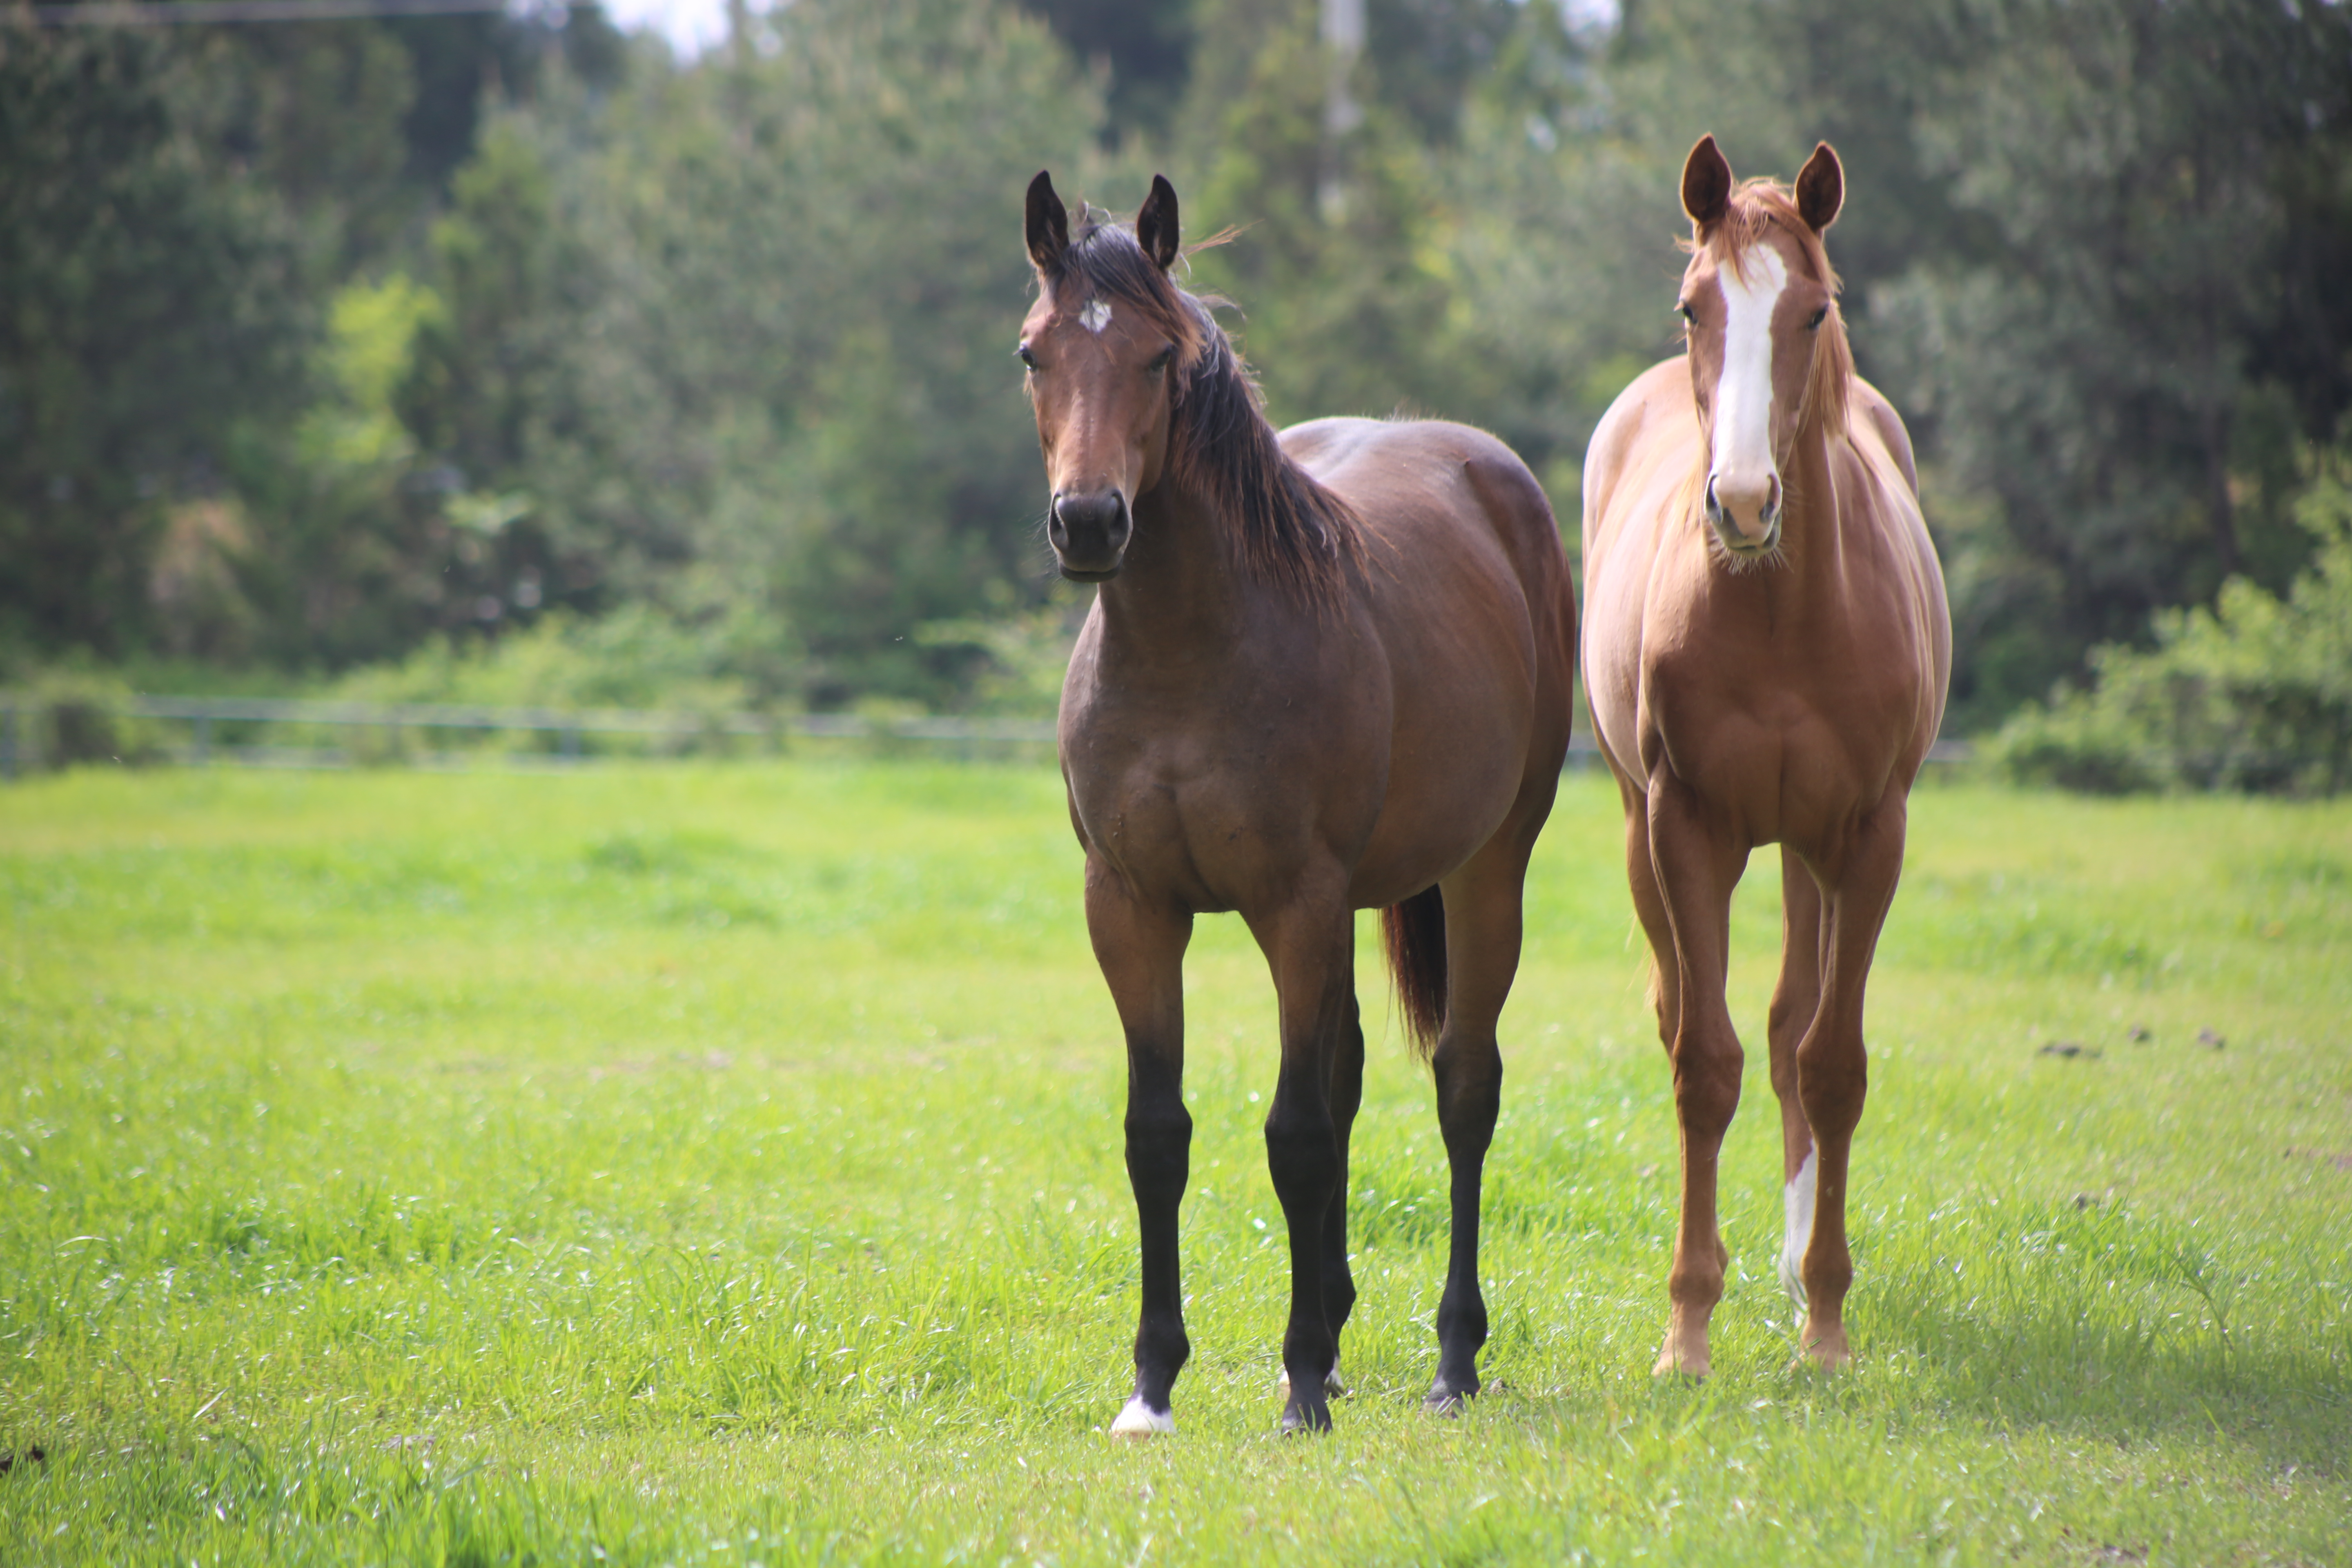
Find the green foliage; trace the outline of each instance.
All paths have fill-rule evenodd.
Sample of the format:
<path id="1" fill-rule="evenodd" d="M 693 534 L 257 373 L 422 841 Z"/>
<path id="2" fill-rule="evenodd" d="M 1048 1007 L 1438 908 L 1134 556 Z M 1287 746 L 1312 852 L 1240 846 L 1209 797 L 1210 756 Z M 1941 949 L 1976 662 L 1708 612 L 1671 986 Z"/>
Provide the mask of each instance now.
<path id="1" fill-rule="evenodd" d="M 0 45 L 0 638 L 47 648 L 79 645 L 121 654 L 144 641 L 150 567 L 173 502 L 204 500 L 218 490 L 223 453 L 240 425 L 289 414 L 299 387 L 291 373 L 303 323 L 291 225 L 268 193 L 211 171 L 173 100 L 173 58 L 162 43 L 127 31 L 9 27 Z"/>
<path id="2" fill-rule="evenodd" d="M 65 668 L 46 670 L 0 695 L 0 705 L 12 710 L 14 764 L 19 771 L 58 770 L 84 765 L 144 765 L 163 759 L 162 739 L 154 725 L 130 713 L 131 689 L 117 677 L 85 668 Z"/>
<path id="3" fill-rule="evenodd" d="M 2273 344 L 2341 340 L 2352 326 L 2340 289 L 2312 288 L 2310 269 L 2339 262 L 2352 227 L 2352 186 L 2310 189 L 2311 167 L 2346 168 L 2352 143 L 2352 26 L 2339 8 L 2142 0 L 2019 0 L 1962 14 L 1945 60 L 1931 68 L 1916 155 L 1948 183 L 1957 244 L 1913 257 L 1908 274 L 1876 297 L 1874 317 L 1890 344 L 1895 394 L 1921 416 L 1958 482 L 1997 502 L 2008 555 L 2048 571 L 2056 601 L 1988 576 L 1986 598 L 1958 605 L 1960 709 L 1994 715 L 2075 667 L 2091 643 L 2139 638 L 2154 608 L 2209 601 L 2227 575 L 2251 572 L 2275 591 L 2305 557 L 2305 542 L 2287 514 L 2298 439 L 2329 439 L 2352 402 L 2352 369 L 2283 360 Z M 2001 637 L 2035 644 L 2038 657 L 2005 671 L 1978 666 L 1978 648 Z"/>
<path id="4" fill-rule="evenodd" d="M 359 701 L 558 708 L 681 709 L 721 713 L 751 705 L 746 685 L 710 674 L 726 658 L 710 634 L 696 635 L 647 605 L 626 605 L 593 620 L 558 610 L 491 643 L 434 637 L 402 660 L 356 670 L 337 682 L 327 694 Z"/>
<path id="5" fill-rule="evenodd" d="M 1326 124 L 1326 96 L 1334 64 L 1317 30 L 1318 6 L 1297 3 L 1255 8 L 1256 46 L 1239 60 L 1237 81 L 1204 73 L 1194 81 L 1194 104 L 1209 128 L 1206 177 L 1181 193 L 1190 230 L 1198 237 L 1232 225 L 1244 229 L 1233 245 L 1203 253 L 1192 264 L 1198 287 L 1233 296 L 1244 315 L 1237 335 L 1263 381 L 1270 411 L 1280 424 L 1327 414 L 1423 413 L 1448 406 L 1452 378 L 1444 351 L 1446 300 L 1440 206 L 1428 155 L 1396 112 L 1366 93 L 1360 124 L 1336 132 Z"/>
<path id="6" fill-rule="evenodd" d="M 1204 917 L 1187 956 L 1187 1095 L 1195 1128 L 1182 1241 L 1194 1357 L 1177 1390 L 1178 1436 L 1139 1451 L 1099 1432 L 1126 1394 L 1135 1299 L 1134 1215 L 1118 1149 L 1124 1056 L 1080 922 L 1077 853 L 1051 769 L 790 763 L 524 775 L 79 773 L 16 785 L 0 816 L 0 1557 L 10 1563 L 1293 1563 L 1306 1547 L 1368 1563 L 2336 1562 L 2352 1513 L 2352 1241 L 2345 1228 L 2352 1062 L 2332 1046 L 2352 997 L 2352 802 L 2111 801 L 1941 786 L 1914 795 L 1907 876 L 1873 977 L 1871 1091 L 1853 1171 L 1857 1368 L 1834 1381 L 1799 1372 L 1773 1263 L 1782 1225 L 1778 1121 L 1759 1058 L 1725 1152 L 1722 1220 L 1733 1260 L 1706 1384 L 1652 1379 L 1675 1219 L 1673 1089 L 1630 951 L 1617 791 L 1598 773 L 1570 775 L 1534 864 L 1525 966 L 1501 1025 L 1511 1068 L 1485 1192 L 1489 1392 L 1454 1423 L 1422 1414 L 1444 1250 L 1445 1166 L 1426 1079 L 1386 1023 L 1368 926 L 1358 941 L 1372 1043 L 1352 1149 L 1350 1397 L 1330 1438 L 1286 1444 L 1271 1434 L 1286 1272 L 1260 1130 L 1279 1054 L 1265 964 L 1235 917 Z M 1766 854 L 1738 894 L 1729 982 L 1742 1024 L 1760 1030 L 1779 931 Z"/>
<path id="7" fill-rule="evenodd" d="M 2352 786 L 2352 489 L 2333 473 L 2313 484 L 2296 511 L 2316 542 L 2315 563 L 2281 599 L 2242 577 L 2226 583 L 2214 607 L 2158 612 L 2153 648 L 2105 645 L 2092 653 L 2093 683 L 2017 714 L 1990 744 L 1992 761 L 2013 776 L 2098 792 L 2185 788 L 2330 795 Z"/>
<path id="8" fill-rule="evenodd" d="M 924 623 L 977 612 L 1004 612 L 1044 595 L 1034 542 L 1034 440 L 1004 346 L 1027 276 L 1006 192 L 1041 165 L 1083 174 L 1100 108 L 1038 23 L 984 4 L 895 0 L 889 5 L 807 4 L 777 12 L 756 47 L 688 70 L 646 64 L 595 144 L 547 166 L 551 192 L 488 205 L 498 212 L 553 202 L 554 227 L 502 216 L 479 247 L 507 259 L 464 283 L 474 241 L 464 255 L 444 243 L 454 302 L 445 365 L 529 363 L 545 344 L 560 385 L 515 386 L 509 414 L 438 429 L 425 444 L 465 472 L 467 485 L 529 497 L 516 531 L 545 541 L 551 592 L 586 606 L 643 597 L 693 624 L 716 619 L 742 631 L 734 668 L 767 693 L 835 706 L 862 692 L 945 705 L 978 667 L 970 650 L 921 644 L 910 635 Z M 489 374 L 431 368 L 412 387 L 418 417 L 494 384 Z M 546 289 L 487 281 L 530 273 L 530 248 L 562 248 Z"/>
<path id="9" fill-rule="evenodd" d="M 1242 230 L 1194 261 L 1194 285 L 1229 294 L 1276 417 L 1427 412 L 1494 428 L 1544 478 L 1571 538 L 1582 448 L 1606 404 L 1643 366 L 1673 354 L 1677 170 L 1693 139 L 1712 131 L 1742 173 L 1790 174 L 1820 137 L 1841 147 L 1851 200 L 1832 240 L 1859 362 L 1911 420 L 1955 601 L 1954 730 L 1982 731 L 2110 643 L 2147 641 L 2154 610 L 2210 604 L 2233 574 L 2280 594 L 2310 557 L 2290 499 L 2351 407 L 2352 24 L 2343 7 L 2245 0 L 1632 1 L 1616 8 L 1495 0 L 1364 0 L 1362 53 L 1337 54 L 1318 0 L 807 0 L 742 13 L 728 46 L 683 62 L 649 39 L 624 48 L 600 16 L 428 17 L 140 35 L 16 29 L 0 43 L 0 650 L 335 672 L 446 637 L 496 637 L 555 607 L 589 616 L 642 605 L 713 651 L 706 674 L 788 706 L 1003 707 L 1028 679 L 974 627 L 1059 613 L 1033 524 L 1041 500 L 1029 422 L 1002 351 L 1028 281 L 1012 216 L 1034 171 L 1121 209 L 1163 168 L 1182 194 L 1189 239 Z"/>

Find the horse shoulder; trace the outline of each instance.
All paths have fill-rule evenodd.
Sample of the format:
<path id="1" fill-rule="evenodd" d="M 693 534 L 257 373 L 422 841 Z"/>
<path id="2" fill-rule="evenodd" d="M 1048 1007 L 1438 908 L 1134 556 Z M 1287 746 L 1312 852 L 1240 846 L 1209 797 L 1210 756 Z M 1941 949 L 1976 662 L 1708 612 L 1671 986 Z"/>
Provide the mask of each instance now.
<path id="1" fill-rule="evenodd" d="M 1904 477 L 1915 498 L 1920 493 L 1914 448 L 1903 420 L 1890 401 L 1865 379 L 1854 377 L 1854 411 L 1864 415 L 1866 428 L 1874 434 Z"/>
<path id="2" fill-rule="evenodd" d="M 1875 686 L 1887 710 L 1911 710 L 1915 743 L 1923 750 L 1939 726 L 1948 681 L 1951 632 L 1942 570 L 1910 473 L 1908 446 L 1867 437 L 1851 444 L 1860 482 L 1851 487 L 1862 531 L 1851 536 L 1864 547 L 1858 561 L 1868 563 L 1860 579 L 1849 583 L 1848 606 L 1871 647 L 1856 658 L 1857 687 Z M 1885 413 L 1899 436 L 1902 427 L 1890 408 Z"/>
<path id="3" fill-rule="evenodd" d="M 1625 470 L 1640 447 L 1664 426 L 1677 429 L 1695 416 L 1686 360 L 1680 357 L 1655 364 L 1637 376 L 1614 398 L 1596 426 L 1587 449 L 1584 475 L 1587 499 L 1594 496 L 1596 483 L 1604 488 Z"/>

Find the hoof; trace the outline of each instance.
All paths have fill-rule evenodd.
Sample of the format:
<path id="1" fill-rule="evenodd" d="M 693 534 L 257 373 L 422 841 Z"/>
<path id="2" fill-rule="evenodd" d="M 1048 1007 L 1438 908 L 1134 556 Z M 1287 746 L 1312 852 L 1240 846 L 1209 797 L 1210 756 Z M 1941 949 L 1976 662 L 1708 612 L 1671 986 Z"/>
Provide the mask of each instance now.
<path id="1" fill-rule="evenodd" d="M 1463 1414 L 1468 1401 L 1479 1394 L 1481 1386 L 1475 1369 L 1458 1375 L 1450 1375 L 1441 1367 L 1423 1402 L 1424 1411 L 1440 1416 L 1457 1417 Z"/>
<path id="2" fill-rule="evenodd" d="M 1174 1434 L 1175 1428 L 1171 1410 L 1152 1411 L 1140 1394 L 1130 1398 L 1111 1425 L 1109 1432 L 1114 1438 L 1134 1442 L 1145 1441 L 1156 1436 Z"/>
<path id="3" fill-rule="evenodd" d="M 1323 1385 L 1328 1397 L 1345 1397 L 1350 1392 L 1342 1379 L 1337 1360 L 1324 1376 Z M 1278 1374 L 1278 1389 L 1287 1402 L 1291 1391 L 1292 1382 L 1288 1369 L 1285 1366 Z"/>
<path id="4" fill-rule="evenodd" d="M 1706 1353 L 1696 1354 L 1679 1353 L 1670 1345 L 1662 1351 L 1653 1368 L 1654 1378 L 1680 1376 L 1694 1381 L 1704 1381 L 1709 1374 L 1712 1367 Z"/>
<path id="5" fill-rule="evenodd" d="M 1293 1398 L 1286 1403 L 1277 1426 L 1280 1436 L 1290 1436 L 1307 1433 L 1328 1433 L 1333 1427 L 1327 1403 L 1319 1399 L 1303 1400 Z"/>
<path id="6" fill-rule="evenodd" d="M 1851 1365 L 1853 1358 L 1843 1329 L 1840 1327 L 1817 1333 L 1801 1330 L 1801 1349 L 1794 1363 L 1798 1367 L 1812 1369 L 1823 1373 L 1835 1373 Z"/>

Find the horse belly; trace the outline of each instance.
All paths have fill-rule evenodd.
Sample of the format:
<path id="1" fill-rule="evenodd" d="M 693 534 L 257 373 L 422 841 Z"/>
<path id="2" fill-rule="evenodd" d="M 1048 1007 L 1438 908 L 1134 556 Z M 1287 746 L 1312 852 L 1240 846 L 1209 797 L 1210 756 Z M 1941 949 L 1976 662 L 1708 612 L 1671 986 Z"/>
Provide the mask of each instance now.
<path id="1" fill-rule="evenodd" d="M 1532 704 L 1496 704 L 1485 711 L 1453 716 L 1455 721 L 1431 733 L 1398 739 L 1379 818 L 1350 878 L 1350 902 L 1357 908 L 1386 907 L 1417 893 L 1472 858 L 1507 820 L 1526 780 L 1532 728 Z"/>
<path id="2" fill-rule="evenodd" d="M 1558 761 L 1537 762 L 1538 749 L 1565 751 L 1569 669 L 1552 672 L 1562 711 L 1548 716 L 1538 711 L 1538 693 L 1547 688 L 1533 630 L 1522 608 L 1517 617 L 1486 623 L 1475 634 L 1403 646 L 1390 656 L 1394 711 L 1380 816 L 1351 878 L 1351 900 L 1360 908 L 1382 907 L 1418 892 L 1467 860 L 1504 826 L 1535 771 L 1556 772 Z"/>

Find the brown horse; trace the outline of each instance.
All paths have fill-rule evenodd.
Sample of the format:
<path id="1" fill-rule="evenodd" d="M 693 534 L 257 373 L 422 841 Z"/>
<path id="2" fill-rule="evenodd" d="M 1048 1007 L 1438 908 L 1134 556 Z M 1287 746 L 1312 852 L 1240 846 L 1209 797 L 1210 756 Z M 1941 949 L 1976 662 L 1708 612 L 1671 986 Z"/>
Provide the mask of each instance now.
<path id="1" fill-rule="evenodd" d="M 1677 307 L 1686 324 L 1686 356 L 1651 368 L 1619 396 L 1594 433 L 1585 470 L 1586 675 L 1596 730 L 1623 797 L 1633 900 L 1656 960 L 1656 1013 L 1672 1067 L 1682 1146 L 1682 1205 L 1670 1279 L 1671 1318 L 1656 1371 L 1707 1372 L 1707 1326 L 1728 1262 L 1717 1224 L 1717 1154 L 1738 1099 L 1743 1055 L 1724 1001 L 1729 899 L 1753 846 L 1780 844 L 1785 952 L 1768 1024 L 1772 1084 L 1782 1109 L 1785 1229 L 1779 1270 L 1800 1310 L 1802 1351 L 1825 1369 L 1850 1359 L 1842 1308 L 1853 1274 L 1844 1226 L 1849 1150 L 1866 1092 L 1863 992 L 1902 864 L 1908 790 L 1940 725 L 1951 641 L 1942 574 L 1919 508 L 1910 441 L 1891 405 L 1854 374 L 1822 237 L 1843 205 L 1843 171 L 1832 149 L 1819 145 L 1791 190 L 1767 180 L 1736 185 L 1712 136 L 1689 153 L 1681 193 L 1695 229 Z"/>
<path id="2" fill-rule="evenodd" d="M 1189 1352 L 1179 1279 L 1178 1208 L 1187 1179 L 1191 1120 L 1182 1103 L 1182 959 L 1197 913 L 1238 910 L 1266 957 L 1279 1000 L 1280 1070 L 1264 1135 L 1292 1258 L 1284 1430 L 1328 1428 L 1339 1338 L 1356 1297 L 1346 1242 L 1347 1145 L 1360 1098 L 1364 1046 L 1353 982 L 1353 910 L 1379 907 L 1413 1042 L 1433 1052 L 1438 1112 L 1451 1167 L 1451 1255 L 1438 1319 L 1440 1359 L 1428 1404 L 1450 1411 L 1475 1392 L 1487 1320 L 1475 1273 L 1481 1169 L 1498 1109 L 1501 1066 L 1495 1029 L 1519 957 L 1523 873 L 1551 803 L 1569 736 L 1576 616 L 1565 563 L 1545 493 L 1514 455 L 1487 435 L 1452 424 L 1328 418 L 1276 433 L 1263 416 L 1254 384 L 1206 306 L 1170 280 L 1179 253 L 1176 193 L 1158 177 L 1130 231 L 1088 208 L 1073 237 L 1066 207 L 1041 173 L 1026 195 L 1026 241 L 1040 289 L 1020 341 L 1052 496 L 1047 531 L 1064 577 L 1100 586 L 1070 663 L 1060 710 L 1060 753 L 1073 823 L 1086 854 L 1085 906 L 1092 942 L 1123 1026 L 1129 1073 L 1125 1149 L 1140 1225 L 1141 1296 L 1134 1392 L 1111 1430 L 1135 1436 L 1171 1430 L 1171 1389 Z"/>

